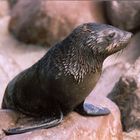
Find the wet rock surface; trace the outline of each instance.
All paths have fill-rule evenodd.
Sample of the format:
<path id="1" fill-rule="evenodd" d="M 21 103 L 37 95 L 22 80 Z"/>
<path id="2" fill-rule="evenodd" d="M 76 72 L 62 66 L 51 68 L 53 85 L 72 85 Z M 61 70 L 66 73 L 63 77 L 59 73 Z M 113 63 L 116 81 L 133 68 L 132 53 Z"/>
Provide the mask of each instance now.
<path id="1" fill-rule="evenodd" d="M 31 0 L 23 1 L 25 0 L 20 0 L 14 7 L 12 11 L 11 12 L 11 19 L 9 25 L 9 29 L 12 34 L 19 40 L 25 42 L 25 43 L 46 45 L 49 46 L 61 40 L 70 33 L 73 28 L 82 23 L 89 22 L 104 22 L 104 19 L 100 11 L 102 10 L 100 4 L 101 3 L 93 3 L 90 1 L 57 1 Z"/>
<path id="2" fill-rule="evenodd" d="M 138 1 L 106 1 L 105 4 L 106 4 L 105 8 L 107 15 L 108 18 L 111 24 L 122 29 L 128 30 L 131 31 L 137 31 L 135 30 L 140 29 L 140 2 Z"/>

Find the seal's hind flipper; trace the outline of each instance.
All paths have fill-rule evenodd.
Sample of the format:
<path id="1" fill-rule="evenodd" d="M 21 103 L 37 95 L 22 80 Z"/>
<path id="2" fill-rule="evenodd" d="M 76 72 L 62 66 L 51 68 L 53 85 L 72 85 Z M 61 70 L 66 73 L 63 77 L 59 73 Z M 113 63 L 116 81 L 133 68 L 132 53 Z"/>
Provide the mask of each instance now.
<path id="1" fill-rule="evenodd" d="M 63 114 L 64 113 L 60 112 L 60 117 L 58 118 L 54 117 L 49 119 L 48 121 L 48 119 L 40 120 L 42 121 L 38 124 L 32 125 L 34 126 L 23 127 L 11 128 L 7 130 L 3 130 L 6 135 L 10 135 L 19 134 L 31 131 L 38 129 L 45 129 L 50 128 L 56 126 L 62 122 L 63 118 Z"/>
<path id="2" fill-rule="evenodd" d="M 76 107 L 75 110 L 77 112 L 82 115 L 87 116 L 99 116 L 106 115 L 110 114 L 110 110 L 108 108 L 102 107 L 98 107 L 91 104 L 86 103 L 82 103 Z"/>

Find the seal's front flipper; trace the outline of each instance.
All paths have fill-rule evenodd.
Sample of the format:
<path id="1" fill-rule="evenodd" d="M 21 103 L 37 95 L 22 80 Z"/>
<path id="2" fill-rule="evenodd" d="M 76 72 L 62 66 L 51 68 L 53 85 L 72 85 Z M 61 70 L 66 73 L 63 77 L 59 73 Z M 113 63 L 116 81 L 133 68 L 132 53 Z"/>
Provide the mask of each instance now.
<path id="1" fill-rule="evenodd" d="M 3 130 L 6 135 L 10 135 L 19 134 L 31 131 L 38 129 L 45 129 L 50 128 L 56 126 L 62 122 L 63 118 L 63 114 L 64 113 L 60 112 L 60 117 L 59 118 L 57 117 L 50 118 L 48 119 L 49 118 L 40 121 L 39 123 L 32 126 L 24 127 L 11 128 L 7 130 Z"/>
<path id="2" fill-rule="evenodd" d="M 102 107 L 98 107 L 91 104 L 85 103 L 82 102 L 82 103 L 75 108 L 75 111 L 82 115 L 87 116 L 99 116 L 106 115 L 110 114 L 110 110 L 108 108 Z"/>

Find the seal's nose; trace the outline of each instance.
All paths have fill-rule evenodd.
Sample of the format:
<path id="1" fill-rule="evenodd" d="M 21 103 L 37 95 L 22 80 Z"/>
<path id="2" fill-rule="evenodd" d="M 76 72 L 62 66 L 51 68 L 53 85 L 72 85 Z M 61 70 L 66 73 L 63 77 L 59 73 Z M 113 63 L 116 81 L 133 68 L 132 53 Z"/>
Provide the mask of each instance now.
<path id="1" fill-rule="evenodd" d="M 128 32 L 126 32 L 126 38 L 128 39 L 132 38 L 133 34 L 134 33 Z"/>

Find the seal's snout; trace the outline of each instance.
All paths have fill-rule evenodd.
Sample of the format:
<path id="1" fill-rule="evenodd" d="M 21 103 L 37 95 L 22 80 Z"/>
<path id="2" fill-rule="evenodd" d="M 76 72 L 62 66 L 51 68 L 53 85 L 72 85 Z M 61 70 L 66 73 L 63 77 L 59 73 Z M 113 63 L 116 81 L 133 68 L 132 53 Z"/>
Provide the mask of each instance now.
<path id="1" fill-rule="evenodd" d="M 122 36 L 121 38 L 120 36 L 121 44 L 121 45 L 125 46 L 126 45 L 129 43 L 133 35 L 133 33 L 125 31 Z"/>
<path id="2" fill-rule="evenodd" d="M 126 39 L 128 39 L 128 40 L 132 38 L 133 35 L 134 34 L 130 32 L 126 32 L 125 35 Z"/>

